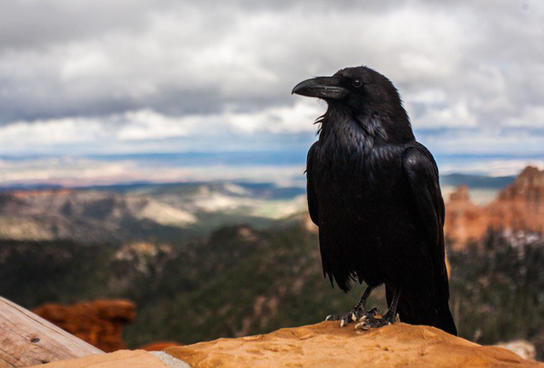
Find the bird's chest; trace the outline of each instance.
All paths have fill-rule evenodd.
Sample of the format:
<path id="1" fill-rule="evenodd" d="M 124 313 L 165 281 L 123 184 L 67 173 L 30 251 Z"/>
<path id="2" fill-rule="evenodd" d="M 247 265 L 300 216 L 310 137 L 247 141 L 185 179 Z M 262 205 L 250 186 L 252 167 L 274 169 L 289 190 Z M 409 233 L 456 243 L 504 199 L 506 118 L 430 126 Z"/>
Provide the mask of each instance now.
<path id="1" fill-rule="evenodd" d="M 364 135 L 354 127 L 349 126 L 342 130 L 330 135 L 320 144 L 320 148 L 315 160 L 314 164 L 319 174 L 316 181 L 317 189 L 320 195 L 332 201 L 345 201 L 349 204 L 363 202 L 368 203 L 389 198 L 394 194 L 394 190 L 400 179 L 402 153 L 399 148 L 391 145 L 379 144 L 371 137 Z"/>

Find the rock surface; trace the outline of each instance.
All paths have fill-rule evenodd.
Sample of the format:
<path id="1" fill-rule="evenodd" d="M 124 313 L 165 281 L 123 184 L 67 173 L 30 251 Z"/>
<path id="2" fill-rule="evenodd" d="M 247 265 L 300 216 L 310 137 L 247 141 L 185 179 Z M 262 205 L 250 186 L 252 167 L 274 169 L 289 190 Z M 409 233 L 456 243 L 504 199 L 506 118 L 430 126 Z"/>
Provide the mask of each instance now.
<path id="1" fill-rule="evenodd" d="M 512 232 L 521 231 L 542 232 L 544 228 L 544 171 L 534 167 L 528 166 L 519 174 L 514 183 L 502 190 L 494 201 L 484 206 L 478 206 L 470 201 L 467 187 L 460 187 L 452 193 L 446 204 L 446 213 L 445 234 L 453 240 L 453 249 L 462 249 L 468 240 L 480 240 L 489 228 L 506 230 Z"/>
<path id="2" fill-rule="evenodd" d="M 242 368 L 247 367 L 352 367 L 359 366 L 367 368 L 400 366 L 409 367 L 544 367 L 544 364 L 524 359 L 512 352 L 499 347 L 482 346 L 448 334 L 435 328 L 424 326 L 416 326 L 400 323 L 369 331 L 356 331 L 351 326 L 340 328 L 337 322 L 322 322 L 318 324 L 294 328 L 284 328 L 268 334 L 234 338 L 222 339 L 190 345 L 166 348 L 166 352 L 190 364 L 193 368 L 224 367 Z"/>
<path id="3" fill-rule="evenodd" d="M 96 301 L 79 303 L 71 305 L 45 304 L 32 310 L 36 314 L 104 351 L 109 352 L 125 348 L 121 335 L 123 326 L 135 319 L 135 306 L 131 301 L 125 300 L 94 300 Z"/>

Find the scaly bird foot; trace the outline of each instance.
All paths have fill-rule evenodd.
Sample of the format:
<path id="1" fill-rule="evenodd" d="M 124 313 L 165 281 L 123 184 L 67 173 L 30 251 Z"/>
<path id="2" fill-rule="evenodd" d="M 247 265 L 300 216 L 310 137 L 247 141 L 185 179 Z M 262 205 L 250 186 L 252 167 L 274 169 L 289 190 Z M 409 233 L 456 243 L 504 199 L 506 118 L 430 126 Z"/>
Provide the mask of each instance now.
<path id="1" fill-rule="evenodd" d="M 373 315 L 365 315 L 360 318 L 353 328 L 357 329 L 368 330 L 372 328 L 377 328 L 385 326 L 396 322 L 398 317 L 393 315 L 387 312 L 383 317 L 375 314 Z"/>
<path id="2" fill-rule="evenodd" d="M 374 318 L 377 312 L 376 307 L 366 312 L 359 308 L 355 308 L 347 313 L 339 314 L 332 314 L 327 316 L 325 320 L 328 321 L 340 321 L 340 327 L 343 327 L 349 323 L 359 321 L 363 318 Z"/>

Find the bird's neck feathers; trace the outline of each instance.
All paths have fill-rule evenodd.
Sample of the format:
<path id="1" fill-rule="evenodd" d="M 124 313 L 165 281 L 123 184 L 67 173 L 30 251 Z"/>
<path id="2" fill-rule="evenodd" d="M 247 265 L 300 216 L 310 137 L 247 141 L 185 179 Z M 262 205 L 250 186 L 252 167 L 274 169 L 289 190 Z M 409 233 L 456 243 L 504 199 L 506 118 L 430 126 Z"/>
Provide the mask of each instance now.
<path id="1" fill-rule="evenodd" d="M 351 127 L 355 122 L 360 128 L 360 134 L 364 135 L 377 143 L 381 142 L 385 144 L 403 144 L 415 141 L 408 115 L 402 106 L 394 111 L 377 111 L 369 108 L 361 111 L 354 111 L 348 107 L 342 104 L 329 103 L 327 112 L 315 122 L 322 124 L 319 132 L 320 138 L 326 138 L 327 135 L 347 129 L 353 134 Z"/>

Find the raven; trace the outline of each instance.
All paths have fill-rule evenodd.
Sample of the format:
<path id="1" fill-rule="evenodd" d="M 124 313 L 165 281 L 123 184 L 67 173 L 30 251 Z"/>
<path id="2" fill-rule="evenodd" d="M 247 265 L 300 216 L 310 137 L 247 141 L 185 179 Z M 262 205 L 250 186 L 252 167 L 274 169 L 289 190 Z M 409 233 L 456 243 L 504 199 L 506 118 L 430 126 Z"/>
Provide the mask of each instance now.
<path id="1" fill-rule="evenodd" d="M 362 66 L 342 69 L 330 77 L 318 77 L 306 80 L 296 85 L 291 93 L 324 99 L 328 105 L 326 113 L 315 121 L 321 124 L 318 140 L 311 146 L 307 158 L 307 197 L 310 217 L 319 228 L 319 243 L 324 275 L 346 292 L 350 291 L 353 281 L 368 284 L 359 303 L 349 312 L 331 316 L 326 319 L 340 320 L 341 326 L 358 319 L 362 328 L 378 327 L 394 322 L 398 314 L 402 322 L 431 325 L 455 335 L 457 331 L 448 305 L 449 291 L 443 231 L 445 212 L 439 183 L 438 168 L 430 151 L 415 140 L 409 119 L 396 89 L 389 79 L 368 67 Z M 372 290 L 384 283 L 389 310 L 382 316 L 376 315 L 376 309 L 366 310 L 365 303 Z"/>

